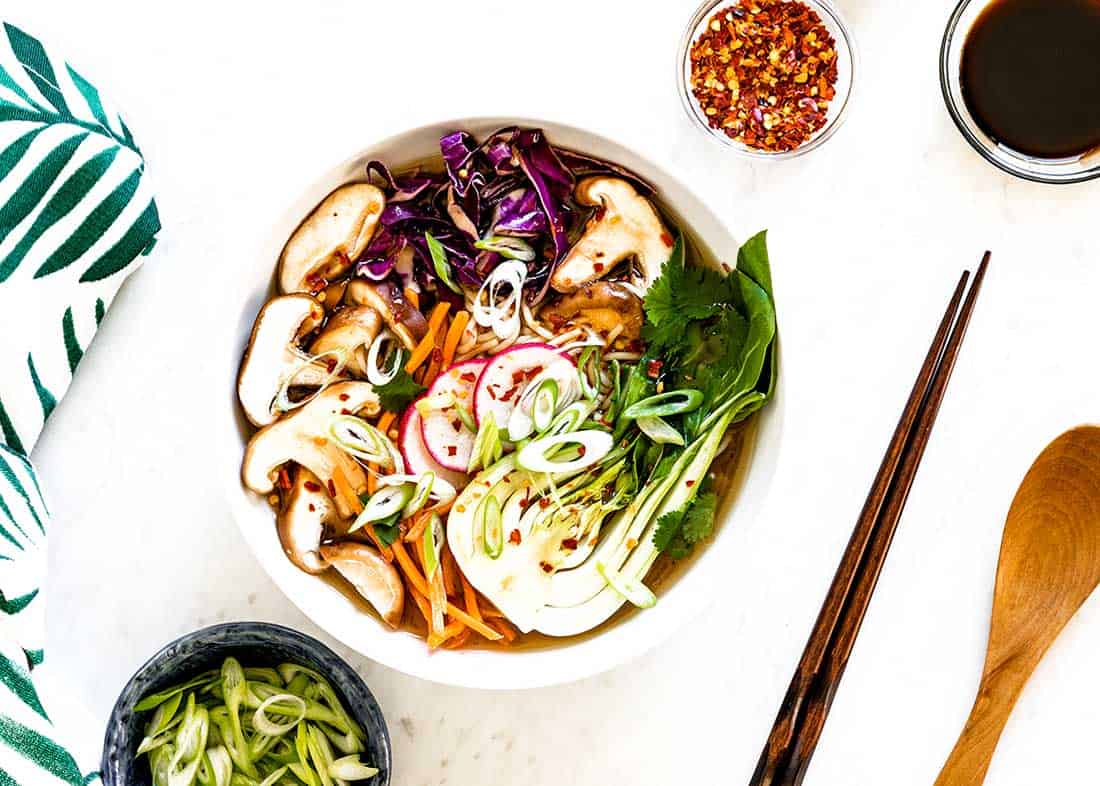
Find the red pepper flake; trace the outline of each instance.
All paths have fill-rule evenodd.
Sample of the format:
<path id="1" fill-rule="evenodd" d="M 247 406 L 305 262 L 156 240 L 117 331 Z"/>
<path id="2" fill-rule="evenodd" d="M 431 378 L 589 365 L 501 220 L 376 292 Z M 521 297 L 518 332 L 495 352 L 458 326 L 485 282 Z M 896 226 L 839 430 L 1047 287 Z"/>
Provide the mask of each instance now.
<path id="1" fill-rule="evenodd" d="M 541 568 L 545 573 L 549 573 L 553 572 L 553 566 L 547 562 L 543 561 L 539 563 Z"/>
<path id="2" fill-rule="evenodd" d="M 312 481 L 306 480 L 303 486 L 309 491 L 313 493 L 320 492 L 322 487 L 318 484 Z"/>
<path id="3" fill-rule="evenodd" d="M 457 447 L 453 445 L 449 445 L 447 448 L 448 456 L 452 457 L 456 455 L 457 451 Z"/>
<path id="4" fill-rule="evenodd" d="M 311 512 L 315 512 L 316 508 L 314 504 L 310 503 L 308 506 L 308 510 Z"/>
<path id="5" fill-rule="evenodd" d="M 328 283 L 326 279 L 316 273 L 311 273 L 306 277 L 305 281 L 309 289 L 310 294 L 316 295 L 322 291 L 327 287 Z"/>
<path id="6" fill-rule="evenodd" d="M 527 380 L 531 380 L 540 374 L 544 370 L 544 366 L 538 365 L 532 367 L 525 372 L 525 376 Z"/>
<path id="7" fill-rule="evenodd" d="M 352 411 L 346 408 L 342 408 L 341 410 L 341 414 L 344 415 L 353 415 Z"/>
<path id="8" fill-rule="evenodd" d="M 517 371 L 512 373 L 512 381 L 515 385 L 525 380 L 525 371 Z"/>
<path id="9" fill-rule="evenodd" d="M 498 386 L 492 384 L 487 386 L 487 390 L 490 396 L 493 400 L 497 400 L 498 396 L 497 395 L 497 390 Z"/>
<path id="10" fill-rule="evenodd" d="M 663 361 L 659 359 L 653 359 L 647 364 L 646 375 L 651 379 L 655 379 L 659 377 L 663 366 Z"/>
<path id="11" fill-rule="evenodd" d="M 674 244 L 674 240 L 672 236 L 665 230 L 661 235 L 661 240 L 666 246 L 671 248 Z"/>
<path id="12" fill-rule="evenodd" d="M 514 397 L 518 390 L 519 386 L 518 385 L 514 385 L 506 391 L 501 397 L 501 400 L 506 401 L 510 401 Z"/>
<path id="13" fill-rule="evenodd" d="M 291 481 L 288 473 L 285 467 L 280 467 L 278 473 L 278 486 L 284 490 L 289 490 L 291 487 Z"/>
<path id="14" fill-rule="evenodd" d="M 344 393 L 339 395 L 339 399 L 342 401 L 346 401 L 350 398 L 349 394 Z"/>
<path id="15" fill-rule="evenodd" d="M 330 495 L 334 498 L 336 497 L 336 490 L 335 485 L 332 479 L 327 480 L 327 487 Z"/>
<path id="16" fill-rule="evenodd" d="M 695 485 L 695 480 L 690 479 L 685 481 L 685 485 L 689 488 L 690 488 Z"/>
<path id="17" fill-rule="evenodd" d="M 577 549 L 578 545 L 578 540 L 575 538 L 567 538 L 562 540 L 561 544 L 562 548 L 568 550 L 572 551 Z"/>
<path id="18" fill-rule="evenodd" d="M 326 366 L 328 373 L 333 374 L 337 366 L 337 358 L 326 358 Z"/>
<path id="19" fill-rule="evenodd" d="M 476 382 L 478 376 L 470 372 L 465 372 L 460 375 L 459 378 L 461 380 L 469 383 Z"/>
<path id="20" fill-rule="evenodd" d="M 437 347 L 433 349 L 432 354 L 431 354 L 433 361 L 441 363 L 443 356 L 441 348 Z"/>
<path id="21" fill-rule="evenodd" d="M 578 455 L 582 457 L 586 454 L 586 448 L 583 444 L 579 444 L 581 445 L 578 445 Z"/>
<path id="22" fill-rule="evenodd" d="M 517 529 L 513 529 L 509 536 L 509 542 L 515 545 L 520 545 L 522 540 L 520 531 Z"/>
<path id="23" fill-rule="evenodd" d="M 550 498 L 545 497 L 539 500 L 539 504 L 540 508 L 544 509 L 548 507 L 551 503 Z"/>
<path id="24" fill-rule="evenodd" d="M 772 152 L 791 151 L 804 143 L 825 125 L 829 102 L 835 97 L 838 74 L 836 42 L 816 11 L 797 0 L 741 0 L 716 12 L 689 51 L 691 69 L 690 88 L 709 125 L 751 148 Z"/>
<path id="25" fill-rule="evenodd" d="M 456 432 L 460 432 L 462 428 L 462 423 L 460 419 L 452 420 L 451 424 L 453 428 Z"/>

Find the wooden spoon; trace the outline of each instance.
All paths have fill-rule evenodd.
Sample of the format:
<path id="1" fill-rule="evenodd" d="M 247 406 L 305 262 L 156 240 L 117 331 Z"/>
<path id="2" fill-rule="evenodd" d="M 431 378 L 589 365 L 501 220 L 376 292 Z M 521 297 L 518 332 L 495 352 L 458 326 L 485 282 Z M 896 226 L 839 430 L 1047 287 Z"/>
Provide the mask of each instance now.
<path id="1" fill-rule="evenodd" d="M 1038 457 L 1023 480 L 1011 506 L 1004 530 L 996 579 L 989 641 L 983 675 L 972 711 L 956 745 L 936 781 L 936 786 L 977 786 L 983 782 L 1003 728 L 1022 689 L 1053 641 L 1100 582 L 1100 427 L 1081 426 L 1056 438 Z"/>

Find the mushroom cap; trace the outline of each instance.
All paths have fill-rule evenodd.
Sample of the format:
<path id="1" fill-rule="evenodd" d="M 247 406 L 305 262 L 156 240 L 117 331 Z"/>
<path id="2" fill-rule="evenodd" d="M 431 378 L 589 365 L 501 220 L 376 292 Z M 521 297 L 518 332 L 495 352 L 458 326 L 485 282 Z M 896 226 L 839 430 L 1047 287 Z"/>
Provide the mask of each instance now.
<path id="1" fill-rule="evenodd" d="M 300 569 L 311 574 L 319 574 L 329 567 L 320 554 L 321 542 L 327 525 L 339 522 L 334 503 L 318 477 L 304 467 L 297 467 L 292 473 L 292 487 L 283 497 L 282 504 L 277 516 L 277 532 L 282 546 L 289 560 Z"/>
<path id="2" fill-rule="evenodd" d="M 385 561 L 374 547 L 357 542 L 346 541 L 323 545 L 320 550 L 322 558 L 352 584 L 356 589 L 375 609 L 389 626 L 396 628 L 402 619 L 405 591 L 403 582 L 392 564 Z"/>
<path id="3" fill-rule="evenodd" d="M 406 301 L 398 288 L 390 282 L 382 282 L 375 284 L 362 279 L 355 279 L 349 283 L 346 295 L 347 302 L 358 305 L 367 305 L 375 310 L 409 350 L 413 350 L 427 332 L 427 323 L 422 313 Z"/>
<path id="4" fill-rule="evenodd" d="M 299 370 L 295 376 L 298 384 L 319 384 L 327 372 L 319 366 L 315 370 L 301 367 L 306 356 L 297 349 L 297 339 L 317 327 L 324 315 L 323 309 L 315 299 L 306 294 L 295 294 L 275 298 L 268 302 L 257 315 L 238 375 L 238 396 L 244 413 L 254 425 L 265 426 L 275 421 L 278 415 L 273 410 L 274 400 L 289 376 Z"/>
<path id="5" fill-rule="evenodd" d="M 558 301 L 542 309 L 539 317 L 552 323 L 567 322 L 590 327 L 606 337 L 616 326 L 623 326 L 619 336 L 628 340 L 640 338 L 644 317 L 643 302 L 627 285 L 613 281 L 595 281 L 584 285 L 572 293 L 563 295 Z"/>
<path id="6" fill-rule="evenodd" d="M 324 287 L 329 281 L 342 275 L 361 254 L 369 243 L 378 223 L 386 201 L 381 190 L 367 183 L 353 183 L 338 188 L 326 197 L 302 222 L 287 242 L 280 257 L 278 276 L 281 290 L 285 293 L 309 291 Z"/>
<path id="7" fill-rule="evenodd" d="M 349 306 L 336 311 L 310 347 L 310 352 L 315 355 L 341 348 L 348 353 L 347 368 L 356 376 L 362 378 L 366 376 L 366 350 L 378 334 L 382 324 L 381 318 L 371 306 Z"/>
<path id="8" fill-rule="evenodd" d="M 672 239 L 652 203 L 638 193 L 628 181 L 618 178 L 596 176 L 581 180 L 575 188 L 575 197 L 581 204 L 601 207 L 589 222 L 583 235 L 565 256 L 551 277 L 551 286 L 560 293 L 574 292 L 585 284 L 605 276 L 619 263 L 631 257 L 635 258 L 640 275 L 632 276 L 632 281 L 643 293 L 653 283 L 670 257 L 673 244 Z"/>
<path id="9" fill-rule="evenodd" d="M 365 411 L 369 417 L 379 413 L 379 401 L 371 384 L 363 382 L 340 382 L 328 387 L 303 406 L 257 432 L 247 446 L 242 466 L 242 481 L 247 488 L 259 494 L 268 495 L 274 488 L 273 476 L 281 465 L 291 461 L 305 467 L 318 477 L 327 489 L 346 483 L 354 494 L 364 493 L 367 487 L 366 475 L 362 467 L 333 441 L 329 429 L 334 416 L 344 413 Z M 336 493 L 334 501 L 340 518 L 350 518 L 355 512 L 343 495 Z M 333 480 L 338 472 L 341 476 L 339 480 Z"/>

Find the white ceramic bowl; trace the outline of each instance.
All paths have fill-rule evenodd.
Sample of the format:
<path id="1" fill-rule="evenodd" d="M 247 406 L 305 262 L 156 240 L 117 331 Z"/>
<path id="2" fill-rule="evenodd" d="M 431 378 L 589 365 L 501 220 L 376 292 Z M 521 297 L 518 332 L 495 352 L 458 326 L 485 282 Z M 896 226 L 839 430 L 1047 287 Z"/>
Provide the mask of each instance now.
<path id="1" fill-rule="evenodd" d="M 722 260 L 734 260 L 739 243 L 721 221 L 679 179 L 641 155 L 595 133 L 551 122 L 517 118 L 472 118 L 451 121 L 412 130 L 371 145 L 321 174 L 312 184 L 288 192 L 288 206 L 266 237 L 258 238 L 253 255 L 239 260 L 225 278 L 243 288 L 235 301 L 240 310 L 231 316 L 237 332 L 225 342 L 223 406 L 217 415 L 222 444 L 220 465 L 232 511 L 245 539 L 270 577 L 305 614 L 336 638 L 370 658 L 408 674 L 450 685 L 498 689 L 530 688 L 577 680 L 607 670 L 649 650 L 702 610 L 715 594 L 710 587 L 726 571 L 729 559 L 738 547 L 738 530 L 756 517 L 765 499 L 776 462 L 780 428 L 782 396 L 771 402 L 758 419 L 755 444 L 746 457 L 747 469 L 738 493 L 727 501 L 719 515 L 728 518 L 736 511 L 736 525 L 722 526 L 684 574 L 662 590 L 656 607 L 633 614 L 601 635 L 561 641 L 560 645 L 508 652 L 482 650 L 429 652 L 424 642 L 408 634 L 391 632 L 326 582 L 297 570 L 284 556 L 276 534 L 272 512 L 265 500 L 245 490 L 239 480 L 239 463 L 250 431 L 236 404 L 235 383 L 239 361 L 257 310 L 272 292 L 276 260 L 288 236 L 320 200 L 340 184 L 362 178 L 367 161 L 380 158 L 394 169 L 438 155 L 437 139 L 445 132 L 460 127 L 481 138 L 504 125 L 541 126 L 555 145 L 575 149 L 624 165 L 654 184 L 663 203 L 699 243 Z"/>

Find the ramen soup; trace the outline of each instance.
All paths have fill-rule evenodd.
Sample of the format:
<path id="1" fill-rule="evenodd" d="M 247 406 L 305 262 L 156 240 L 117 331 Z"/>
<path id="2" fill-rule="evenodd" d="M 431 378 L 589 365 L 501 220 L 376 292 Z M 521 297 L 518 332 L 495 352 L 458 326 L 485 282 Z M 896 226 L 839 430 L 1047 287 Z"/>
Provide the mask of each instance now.
<path id="1" fill-rule="evenodd" d="M 258 313 L 237 379 L 241 410 L 255 428 L 242 461 L 244 486 L 270 501 L 276 533 L 289 560 L 369 605 L 388 626 L 414 631 L 432 647 L 526 646 L 600 630 L 630 609 L 647 609 L 709 540 L 737 485 L 737 471 L 750 451 L 753 415 L 772 397 L 776 375 L 774 302 L 763 233 L 740 248 L 735 266 L 706 259 L 659 206 L 659 195 L 639 177 L 616 164 L 553 146 L 539 129 L 505 128 L 480 141 L 459 130 L 440 139 L 440 159 L 416 170 L 394 173 L 385 162 L 371 161 L 361 179 L 329 194 L 289 237 L 277 263 L 277 293 Z"/>

